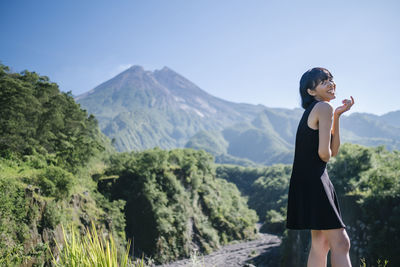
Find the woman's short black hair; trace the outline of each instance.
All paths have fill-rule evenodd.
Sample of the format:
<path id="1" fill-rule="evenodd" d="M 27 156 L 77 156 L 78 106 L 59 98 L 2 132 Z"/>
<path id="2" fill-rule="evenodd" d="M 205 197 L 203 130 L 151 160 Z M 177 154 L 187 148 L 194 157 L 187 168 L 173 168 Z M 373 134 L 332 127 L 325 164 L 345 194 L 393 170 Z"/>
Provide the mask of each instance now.
<path id="1" fill-rule="evenodd" d="M 300 94 L 301 98 L 302 106 L 305 109 L 315 100 L 313 96 L 310 95 L 307 91 L 308 88 L 312 90 L 314 90 L 315 89 L 317 85 L 326 80 L 329 80 L 333 78 L 332 74 L 326 69 L 321 67 L 317 67 L 309 70 L 303 74 L 300 80 Z"/>

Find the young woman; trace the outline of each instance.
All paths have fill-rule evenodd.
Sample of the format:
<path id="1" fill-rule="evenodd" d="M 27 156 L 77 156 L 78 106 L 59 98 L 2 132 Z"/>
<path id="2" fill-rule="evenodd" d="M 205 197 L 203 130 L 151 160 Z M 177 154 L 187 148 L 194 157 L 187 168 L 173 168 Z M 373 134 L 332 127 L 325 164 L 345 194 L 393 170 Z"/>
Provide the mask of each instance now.
<path id="1" fill-rule="evenodd" d="M 314 68 L 304 73 L 300 81 L 300 93 L 302 101 L 302 106 L 305 110 L 297 129 L 294 160 L 289 190 L 287 213 L 287 229 L 310 229 L 312 241 L 311 248 L 308 259 L 307 267 L 317 267 L 326 266 L 328 250 L 331 250 L 331 262 L 333 267 L 346 267 L 351 266 L 349 255 L 350 243 L 341 215 L 335 191 L 326 170 L 326 165 L 330 158 L 338 153 L 340 144 L 339 129 L 339 119 L 342 114 L 350 109 L 354 103 L 354 98 L 342 100 L 343 105 L 334 110 L 330 102 L 335 97 L 336 85 L 330 72 L 323 68 Z"/>

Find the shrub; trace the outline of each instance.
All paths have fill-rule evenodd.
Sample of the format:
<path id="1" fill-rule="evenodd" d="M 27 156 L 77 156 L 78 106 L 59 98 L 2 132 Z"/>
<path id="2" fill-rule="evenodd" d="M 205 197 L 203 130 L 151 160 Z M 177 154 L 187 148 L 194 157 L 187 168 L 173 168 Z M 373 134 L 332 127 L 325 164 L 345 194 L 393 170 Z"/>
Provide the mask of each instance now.
<path id="1" fill-rule="evenodd" d="M 58 199 L 63 199 L 70 195 L 70 191 L 74 183 L 74 176 L 70 173 L 63 169 L 59 167 L 49 166 L 40 174 L 38 176 L 37 180 L 43 195 L 48 196 L 54 197 Z"/>
<path id="2" fill-rule="evenodd" d="M 121 158 L 113 157 L 111 166 L 107 170 L 105 174 L 112 179 L 100 179 L 98 188 L 106 195 L 110 196 L 112 200 L 122 199 L 126 201 L 125 212 L 127 224 L 126 231 L 128 237 L 134 237 L 135 243 L 135 250 L 139 255 L 143 252 L 153 257 L 159 262 L 163 262 L 186 256 L 190 256 L 190 252 L 193 247 L 199 248 L 201 252 L 210 252 L 221 244 L 237 239 L 244 239 L 253 237 L 255 233 L 255 224 L 257 217 L 254 211 L 248 209 L 246 201 L 240 194 L 235 185 L 215 177 L 215 169 L 212 156 L 204 151 L 197 151 L 190 149 L 176 149 L 169 151 L 164 151 L 156 148 L 138 153 L 121 154 Z"/>

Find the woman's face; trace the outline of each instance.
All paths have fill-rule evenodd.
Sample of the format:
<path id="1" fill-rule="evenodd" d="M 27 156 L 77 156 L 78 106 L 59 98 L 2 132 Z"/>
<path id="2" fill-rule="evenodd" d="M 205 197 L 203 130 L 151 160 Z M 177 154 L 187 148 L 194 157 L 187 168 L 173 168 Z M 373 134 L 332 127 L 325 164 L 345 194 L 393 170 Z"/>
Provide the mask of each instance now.
<path id="1" fill-rule="evenodd" d="M 336 98 L 335 93 L 336 89 L 336 85 L 333 80 L 334 79 L 329 79 L 324 81 L 323 81 L 316 86 L 314 90 L 308 89 L 307 90 L 310 95 L 314 96 L 315 99 L 319 101 L 325 101 L 329 102 L 331 100 Z"/>

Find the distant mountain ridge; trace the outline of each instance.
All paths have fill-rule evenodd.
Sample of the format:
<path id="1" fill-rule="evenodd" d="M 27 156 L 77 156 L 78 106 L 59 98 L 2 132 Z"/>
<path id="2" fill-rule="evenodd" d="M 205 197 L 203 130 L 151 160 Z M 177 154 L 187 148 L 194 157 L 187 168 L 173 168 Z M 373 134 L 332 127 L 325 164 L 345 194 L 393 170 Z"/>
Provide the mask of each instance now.
<path id="1" fill-rule="evenodd" d="M 294 140 L 298 123 L 303 111 L 302 109 L 269 108 L 265 106 L 231 102 L 212 96 L 181 75 L 167 67 L 153 71 L 146 71 L 140 66 L 133 66 L 90 91 L 75 98 L 78 103 L 98 118 L 100 127 L 105 134 L 114 140 L 115 147 L 120 151 L 143 150 L 157 146 L 163 149 L 179 147 L 189 147 L 206 150 L 215 155 L 217 162 L 230 163 L 245 165 L 259 164 L 290 163 L 293 158 Z M 395 111 L 380 116 L 364 113 L 354 113 L 348 116 L 343 116 L 341 122 L 342 141 L 374 146 L 383 144 L 390 149 L 400 149 L 400 111 Z"/>
<path id="2" fill-rule="evenodd" d="M 141 150 L 157 146 L 164 149 L 184 146 L 190 137 L 202 130 L 221 130 L 227 126 L 240 121 L 249 120 L 265 107 L 261 106 L 229 102 L 213 96 L 204 91 L 182 76 L 167 67 L 154 71 L 146 71 L 140 66 L 134 66 L 107 81 L 90 91 L 75 98 L 77 102 L 98 118 L 100 127 L 107 136 L 114 138 L 116 147 L 119 151 L 134 150 Z"/>

